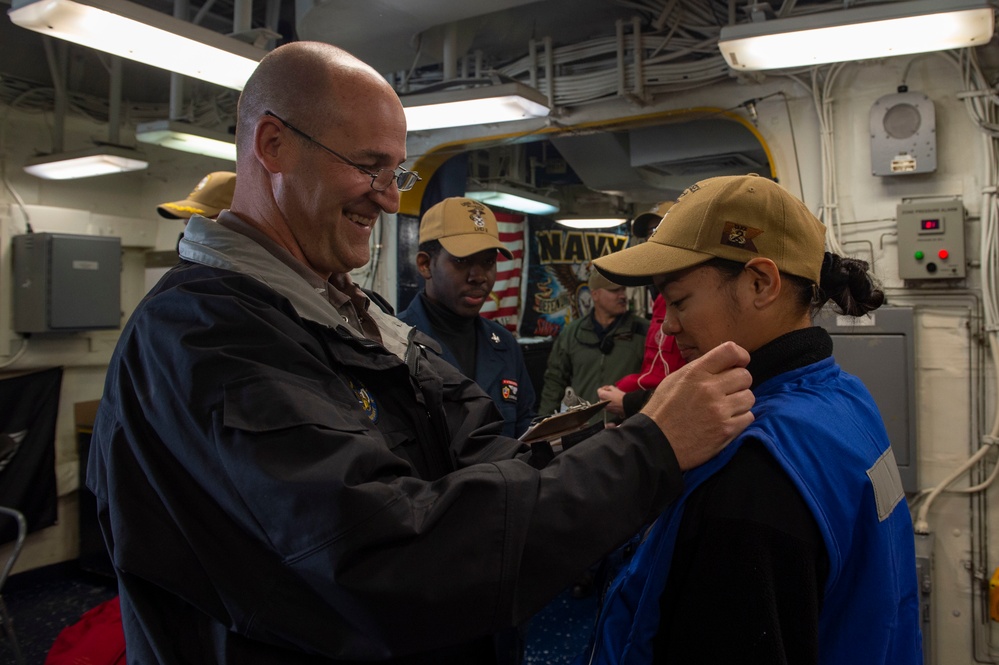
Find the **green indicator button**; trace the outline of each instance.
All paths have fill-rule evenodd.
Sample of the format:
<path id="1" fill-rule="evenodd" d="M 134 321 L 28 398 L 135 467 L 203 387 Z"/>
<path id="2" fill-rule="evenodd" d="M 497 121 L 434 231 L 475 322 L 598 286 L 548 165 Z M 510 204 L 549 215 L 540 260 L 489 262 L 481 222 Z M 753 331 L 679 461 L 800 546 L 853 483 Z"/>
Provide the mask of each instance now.
<path id="1" fill-rule="evenodd" d="M 913 257 L 917 260 L 922 260 L 924 257 L 924 253 L 921 251 L 916 251 Z"/>

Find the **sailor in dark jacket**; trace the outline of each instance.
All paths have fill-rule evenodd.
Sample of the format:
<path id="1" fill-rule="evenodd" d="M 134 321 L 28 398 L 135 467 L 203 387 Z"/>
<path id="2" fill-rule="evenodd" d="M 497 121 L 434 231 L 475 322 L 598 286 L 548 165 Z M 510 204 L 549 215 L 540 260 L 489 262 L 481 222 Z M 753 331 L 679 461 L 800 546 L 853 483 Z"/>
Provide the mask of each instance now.
<path id="1" fill-rule="evenodd" d="M 436 339 L 441 345 L 443 358 L 473 379 L 495 402 L 504 420 L 504 434 L 513 438 L 526 430 L 534 416 L 535 393 L 518 342 L 507 329 L 495 322 L 482 317 L 479 313 L 491 293 L 497 275 L 497 252 L 512 261 L 513 254 L 499 239 L 497 221 L 492 211 L 482 203 L 468 198 L 451 197 L 429 208 L 421 220 L 417 266 L 426 286 L 400 315 L 400 319 Z"/>
<path id="2" fill-rule="evenodd" d="M 568 450 L 541 470 L 526 461 L 518 441 L 503 436 L 493 402 L 478 386 L 436 355 L 437 342 L 372 305 L 348 274 L 368 262 L 371 229 L 382 213 L 394 213 L 419 176 L 406 169 L 406 120 L 398 95 L 379 74 L 334 45 L 295 41 L 270 51 L 258 64 L 240 96 L 236 134 L 238 176 L 231 209 L 214 222 L 195 215 L 185 229 L 180 264 L 167 273 L 130 316 L 113 354 L 93 432 L 86 484 L 97 496 L 98 517 L 117 577 L 128 662 L 147 664 L 231 663 L 258 665 L 372 662 L 455 664 L 493 662 L 493 634 L 532 615 L 598 557 L 616 547 L 682 490 L 682 471 L 707 461 L 752 420 L 746 352 L 734 344 L 682 369 L 682 378 L 664 383 L 639 415 Z"/>

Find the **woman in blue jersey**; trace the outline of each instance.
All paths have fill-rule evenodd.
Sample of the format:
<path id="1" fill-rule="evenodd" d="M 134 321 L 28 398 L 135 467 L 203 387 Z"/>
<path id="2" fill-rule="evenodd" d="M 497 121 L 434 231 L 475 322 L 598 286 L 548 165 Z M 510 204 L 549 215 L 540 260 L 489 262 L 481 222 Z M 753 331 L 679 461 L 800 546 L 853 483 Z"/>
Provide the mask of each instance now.
<path id="1" fill-rule="evenodd" d="M 685 474 L 685 493 L 648 529 L 637 552 L 608 588 L 591 647 L 580 660 L 585 663 L 912 664 L 922 663 L 912 526 L 891 448 L 877 407 L 863 384 L 835 364 L 829 334 L 812 324 L 812 315 L 831 299 L 843 314 L 862 316 L 882 305 L 884 296 L 868 276 L 866 263 L 824 252 L 825 227 L 795 198 L 770 179 L 751 175 L 710 178 L 687 188 L 648 242 L 593 262 L 613 281 L 629 285 L 654 283 L 668 303 L 663 332 L 673 336 L 688 363 L 729 339 L 750 350 L 756 420 L 719 457 Z"/>

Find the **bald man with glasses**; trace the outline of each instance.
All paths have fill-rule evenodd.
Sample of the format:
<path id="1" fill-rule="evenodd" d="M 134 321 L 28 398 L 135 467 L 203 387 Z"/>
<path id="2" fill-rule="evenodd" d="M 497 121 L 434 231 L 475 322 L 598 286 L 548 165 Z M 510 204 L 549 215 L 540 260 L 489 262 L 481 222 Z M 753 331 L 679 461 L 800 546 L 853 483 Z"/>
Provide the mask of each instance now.
<path id="1" fill-rule="evenodd" d="M 435 341 L 372 305 L 349 275 L 368 261 L 370 234 L 380 215 L 398 211 L 401 193 L 420 179 L 406 163 L 406 120 L 400 100 L 384 77 L 333 45 L 293 41 L 265 55 L 244 88 L 238 105 L 236 187 L 231 205 L 215 222 L 192 216 L 179 249 L 181 260 L 137 307 L 123 330 L 112 358 L 94 430 L 87 482 L 98 498 L 98 518 L 116 570 L 129 663 L 237 663 L 241 665 L 382 662 L 441 665 L 496 662 L 492 635 L 521 622 L 542 607 L 593 561 L 625 540 L 682 490 L 681 472 L 712 457 L 752 420 L 746 353 L 732 344 L 685 368 L 684 380 L 664 383 L 641 414 L 542 465 L 517 440 L 501 436 L 502 422 L 490 397 L 441 357 Z"/>

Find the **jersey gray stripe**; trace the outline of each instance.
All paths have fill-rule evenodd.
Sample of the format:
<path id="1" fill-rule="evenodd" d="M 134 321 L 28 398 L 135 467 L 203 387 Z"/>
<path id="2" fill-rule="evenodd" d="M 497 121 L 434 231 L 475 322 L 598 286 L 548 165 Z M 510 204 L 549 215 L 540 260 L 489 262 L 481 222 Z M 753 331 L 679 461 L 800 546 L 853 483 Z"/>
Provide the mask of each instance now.
<path id="1" fill-rule="evenodd" d="M 873 488 L 877 505 L 879 520 L 884 521 L 891 513 L 895 507 L 904 498 L 904 492 L 899 472 L 893 453 L 890 446 L 867 472 Z"/>

